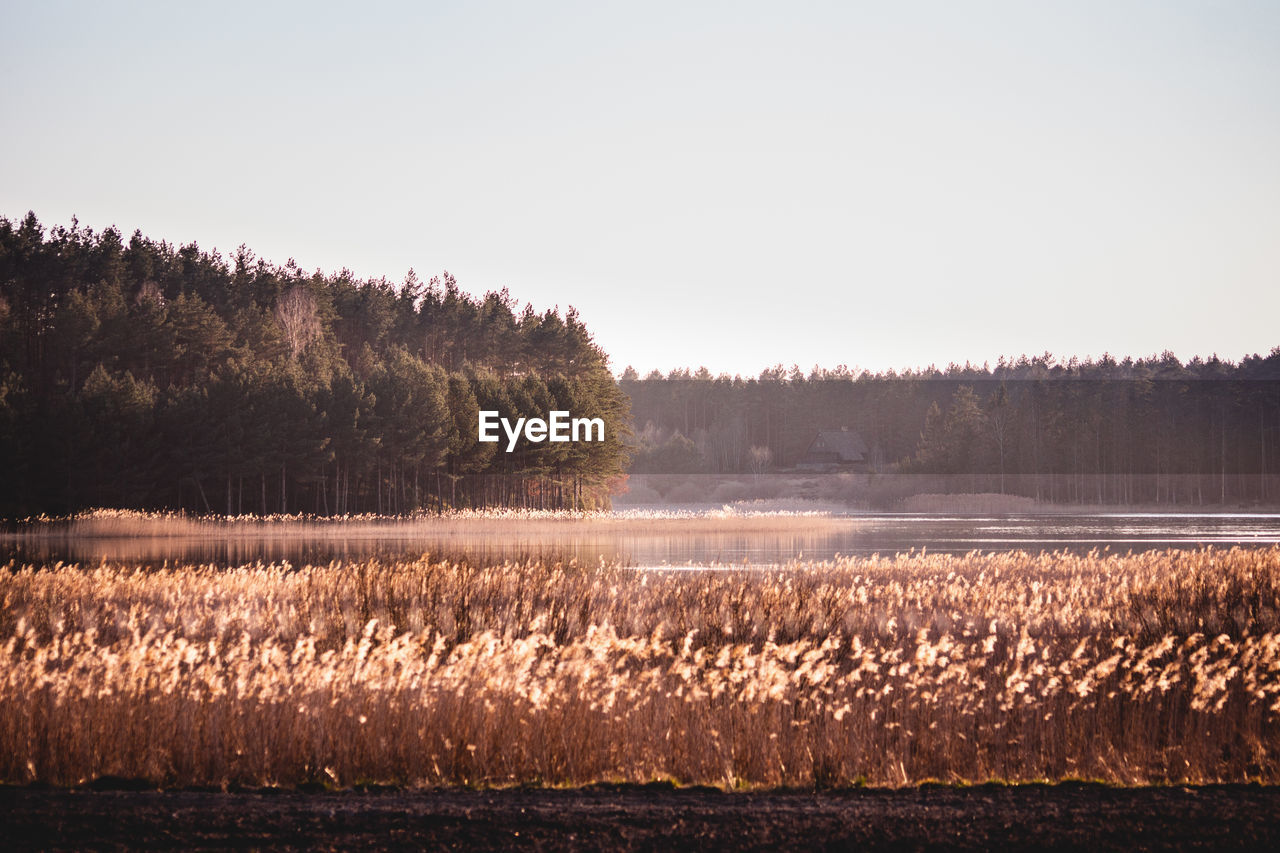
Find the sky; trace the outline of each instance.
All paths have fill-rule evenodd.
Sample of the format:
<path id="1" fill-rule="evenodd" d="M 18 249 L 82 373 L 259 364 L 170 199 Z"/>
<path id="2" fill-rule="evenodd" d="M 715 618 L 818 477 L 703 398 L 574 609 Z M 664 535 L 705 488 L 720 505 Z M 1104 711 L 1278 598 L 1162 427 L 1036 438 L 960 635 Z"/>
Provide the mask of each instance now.
<path id="1" fill-rule="evenodd" d="M 0 1 L 0 214 L 14 220 L 32 209 L 46 226 L 78 222 L 229 253 L 242 243 L 270 261 L 400 281 L 411 267 L 424 279 L 448 269 L 473 294 L 502 288 L 538 309 L 574 306 L 617 371 L 687 367 L 750 376 L 771 365 L 899 369 L 1049 352 L 1061 357 L 1265 354 L 1280 342 L 1280 2 L 1222 2 L 646 3 L 20 3 Z"/>

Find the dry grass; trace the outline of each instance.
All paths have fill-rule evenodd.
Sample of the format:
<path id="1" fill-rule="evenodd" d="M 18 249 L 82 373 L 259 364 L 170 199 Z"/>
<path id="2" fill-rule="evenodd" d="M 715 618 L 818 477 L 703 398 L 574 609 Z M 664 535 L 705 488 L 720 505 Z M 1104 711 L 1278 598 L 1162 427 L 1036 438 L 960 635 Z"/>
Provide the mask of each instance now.
<path id="1" fill-rule="evenodd" d="M 687 535 L 824 531 L 848 524 L 848 520 L 811 508 L 781 510 L 771 507 L 728 506 L 712 511 L 642 509 L 590 512 L 499 509 L 453 511 L 442 515 L 424 514 L 403 517 L 368 515 L 326 517 L 302 515 L 193 516 L 181 514 L 99 509 L 68 517 L 23 519 L 11 533 L 0 533 L 0 538 L 21 541 L 121 538 L 150 539 L 180 538 L 224 541 L 240 537 L 277 539 L 374 538 L 417 538 L 563 535 L 583 532 L 655 535 Z"/>
<path id="2" fill-rule="evenodd" d="M 1138 555 L 918 555 L 799 564 L 776 570 L 646 571 L 510 564 L 479 569 L 445 563 L 364 561 L 350 566 L 135 569 L 119 566 L 11 568 L 0 582 L 0 781 L 70 784 L 105 775 L 146 778 L 167 785 L 399 782 L 410 786 L 557 784 L 664 779 L 736 787 L 1088 778 L 1125 783 L 1280 780 L 1280 549 L 1156 552 Z"/>

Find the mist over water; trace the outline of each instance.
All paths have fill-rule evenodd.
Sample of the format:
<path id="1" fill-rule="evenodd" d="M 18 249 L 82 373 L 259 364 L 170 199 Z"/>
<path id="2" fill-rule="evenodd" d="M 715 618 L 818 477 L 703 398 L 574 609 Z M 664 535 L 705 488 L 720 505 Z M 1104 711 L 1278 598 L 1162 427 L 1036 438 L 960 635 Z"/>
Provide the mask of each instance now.
<path id="1" fill-rule="evenodd" d="M 582 523 L 558 532 L 426 535 L 406 525 L 401 535 L 394 525 L 377 535 L 347 536 L 336 530 L 305 535 L 167 536 L 82 536 L 0 541 L 0 560 L 94 564 L 104 561 L 155 566 L 198 563 L 223 567 L 259 562 L 286 562 L 298 566 L 371 558 L 451 560 L 477 565 L 536 560 L 593 566 L 605 562 L 637 567 L 746 565 L 772 566 L 798 559 L 825 560 L 839 555 L 889 555 L 914 549 L 942 553 L 1066 550 L 1080 552 L 1096 549 L 1118 553 L 1178 548 L 1280 545 L 1280 514 L 1186 514 L 974 515 L 897 514 L 845 515 L 826 528 L 787 532 L 715 533 L 701 525 L 692 533 L 672 532 L 667 526 L 654 533 Z"/>

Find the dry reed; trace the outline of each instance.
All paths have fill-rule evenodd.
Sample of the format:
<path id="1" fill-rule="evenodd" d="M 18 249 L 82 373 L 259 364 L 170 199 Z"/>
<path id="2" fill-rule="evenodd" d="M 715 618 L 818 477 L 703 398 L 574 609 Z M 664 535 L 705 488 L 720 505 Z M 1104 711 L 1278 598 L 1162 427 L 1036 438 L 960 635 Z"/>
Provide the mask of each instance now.
<path id="1" fill-rule="evenodd" d="M 121 566 L 10 567 L 0 582 L 0 781 L 72 784 L 110 774 L 168 785 L 259 785 L 393 783 L 414 786 L 570 784 L 667 779 L 729 788 L 1084 778 L 1126 783 L 1280 780 L 1280 548 L 1156 552 L 1123 556 L 1092 554 L 910 555 L 797 564 L 770 570 L 670 571 L 532 564 L 479 567 L 421 561 L 319 566 L 188 567 L 151 571 Z"/>
<path id="2" fill-rule="evenodd" d="M 720 510 L 630 509 L 614 511 L 578 511 L 510 509 L 456 510 L 439 515 L 424 513 L 406 516 L 353 515 L 343 516 L 282 515 L 206 516 L 128 510 L 98 509 L 67 517 L 38 517 L 17 521 L 12 531 L 0 532 L 0 541 L 30 542 L 92 539 L 131 538 L 232 540 L 238 538 L 320 540 L 335 536 L 348 539 L 518 536 L 522 538 L 573 533 L 663 535 L 794 533 L 829 530 L 850 525 L 850 520 L 810 508 L 777 509 L 767 506 L 725 505 Z"/>

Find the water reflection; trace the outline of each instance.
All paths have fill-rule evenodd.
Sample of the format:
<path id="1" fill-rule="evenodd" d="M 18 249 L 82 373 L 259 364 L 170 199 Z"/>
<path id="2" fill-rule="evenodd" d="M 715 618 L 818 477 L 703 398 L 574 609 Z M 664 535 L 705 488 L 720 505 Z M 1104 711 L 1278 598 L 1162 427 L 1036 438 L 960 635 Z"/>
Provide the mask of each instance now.
<path id="1" fill-rule="evenodd" d="M 1060 516 L 949 516 L 906 514 L 857 515 L 841 518 L 828 529 L 785 532 L 719 534 L 705 532 L 705 523 L 689 534 L 606 530 L 588 523 L 553 534 L 482 536 L 455 534 L 440 536 L 387 534 L 346 538 L 328 531 L 325 535 L 244 535 L 228 538 L 201 536 L 145 537 L 70 537 L 0 542 L 0 560 L 95 564 L 104 560 L 152 566 L 180 563 L 238 565 L 260 561 L 301 565 L 375 557 L 386 559 L 429 557 L 465 561 L 474 565 L 535 559 L 594 565 L 602 561 L 637 566 L 775 565 L 797 558 L 829 559 L 837 555 L 891 554 L 915 549 L 939 552 L 1108 549 L 1119 552 L 1182 547 L 1280 544 L 1280 514 L 1164 514 L 1103 514 Z"/>

